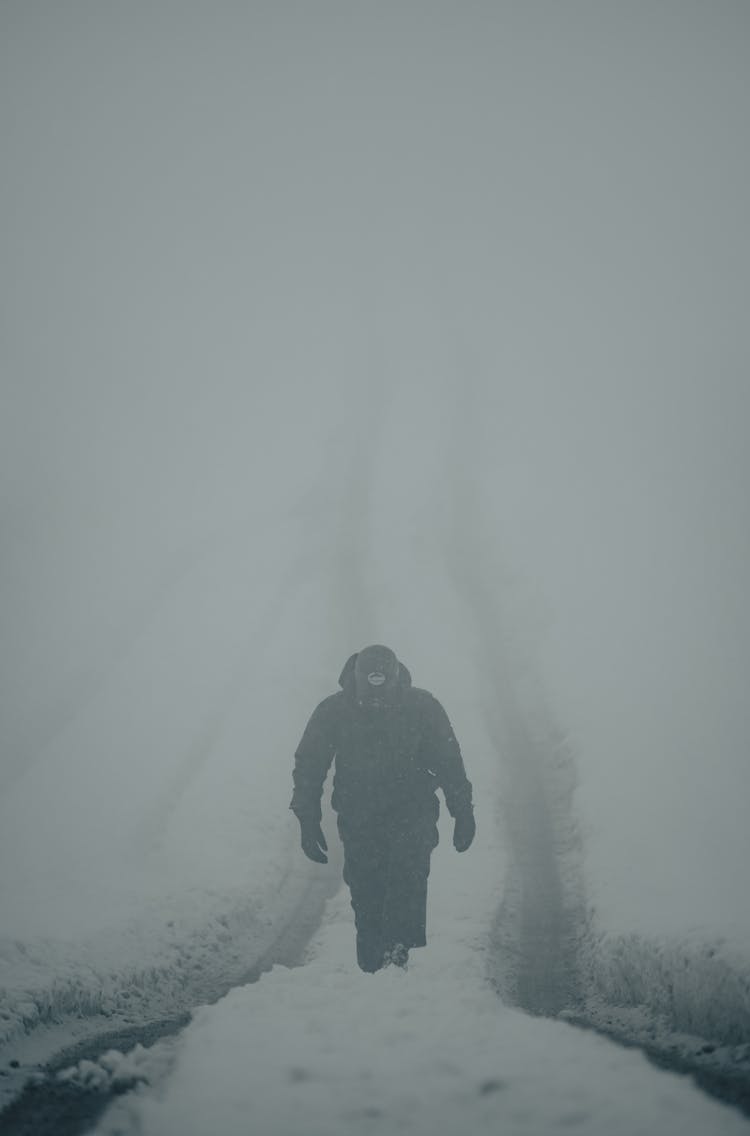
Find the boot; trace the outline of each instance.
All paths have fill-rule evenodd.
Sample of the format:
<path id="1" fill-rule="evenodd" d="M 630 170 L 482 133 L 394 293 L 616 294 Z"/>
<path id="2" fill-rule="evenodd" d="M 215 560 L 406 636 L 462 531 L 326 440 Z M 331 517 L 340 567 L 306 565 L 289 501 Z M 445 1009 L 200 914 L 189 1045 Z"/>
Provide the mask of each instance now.
<path id="1" fill-rule="evenodd" d="M 394 965 L 406 970 L 409 956 L 408 948 L 401 943 L 396 943 L 389 949 L 385 951 L 383 958 L 383 966 Z"/>

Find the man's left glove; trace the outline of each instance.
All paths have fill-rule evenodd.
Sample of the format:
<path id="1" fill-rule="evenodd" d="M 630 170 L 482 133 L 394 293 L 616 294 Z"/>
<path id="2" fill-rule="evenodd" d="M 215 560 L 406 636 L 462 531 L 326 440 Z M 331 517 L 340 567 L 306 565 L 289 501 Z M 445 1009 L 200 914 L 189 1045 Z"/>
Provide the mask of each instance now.
<path id="1" fill-rule="evenodd" d="M 310 860 L 323 864 L 328 863 L 327 850 L 327 844 L 319 822 L 308 818 L 300 817 L 301 835 L 301 846 L 304 853 Z"/>
<path id="2" fill-rule="evenodd" d="M 455 819 L 453 842 L 455 849 L 459 852 L 466 851 L 470 846 L 475 836 L 476 828 L 473 812 L 470 806 L 468 809 L 459 813 Z"/>

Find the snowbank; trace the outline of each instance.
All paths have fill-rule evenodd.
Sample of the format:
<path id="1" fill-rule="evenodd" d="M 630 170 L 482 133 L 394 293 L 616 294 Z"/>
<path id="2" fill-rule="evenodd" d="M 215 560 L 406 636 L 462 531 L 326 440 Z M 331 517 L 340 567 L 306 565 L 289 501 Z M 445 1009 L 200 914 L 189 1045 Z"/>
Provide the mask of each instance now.
<path id="1" fill-rule="evenodd" d="M 724 943 L 649 940 L 637 935 L 618 937 L 603 934 L 592 938 L 584 954 L 584 966 L 588 977 L 587 992 L 593 1004 L 597 998 L 618 1007 L 647 1009 L 655 1018 L 668 1023 L 674 1031 L 693 1035 L 725 1045 L 740 1046 L 750 1038 L 750 959 L 740 957 Z"/>
<path id="2" fill-rule="evenodd" d="M 23 1038 L 42 1027 L 85 1020 L 89 1035 L 121 1025 L 154 1021 L 183 1014 L 199 1002 L 214 1000 L 254 969 L 310 893 L 310 874 L 298 860 L 295 840 L 294 865 L 281 863 L 265 887 L 242 893 L 209 894 L 202 892 L 165 896 L 150 911 L 145 907 L 135 919 L 74 942 L 38 938 L 27 942 L 0 939 L 0 1043 L 7 1058 L 32 1051 L 38 1060 L 47 1048 L 40 1037 L 33 1047 L 22 1046 Z"/>

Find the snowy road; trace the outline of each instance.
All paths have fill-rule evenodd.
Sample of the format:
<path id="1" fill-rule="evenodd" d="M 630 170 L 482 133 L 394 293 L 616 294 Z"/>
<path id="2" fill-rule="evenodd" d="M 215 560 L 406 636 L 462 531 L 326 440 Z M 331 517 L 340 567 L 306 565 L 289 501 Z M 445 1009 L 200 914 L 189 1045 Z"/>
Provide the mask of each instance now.
<path id="1" fill-rule="evenodd" d="M 365 977 L 353 962 L 351 914 L 344 894 L 331 902 L 325 924 L 313 943 L 308 964 L 298 970 L 276 968 L 253 986 L 236 989 L 217 1005 L 197 1011 L 188 1030 L 141 1061 L 140 1073 L 156 1082 L 116 1102 L 97 1129 L 98 1136 L 201 1136 L 213 1131 L 229 1136 L 261 1131 L 265 1136 L 349 1136 L 352 1131 L 388 1136 L 397 1133 L 445 1136 L 461 1131 L 490 1135 L 543 1136 L 556 1132 L 625 1136 L 728 1136 L 750 1132 L 750 1122 L 704 1096 L 687 1079 L 653 1069 L 642 1055 L 558 1022 L 535 1018 L 501 1005 L 487 982 L 488 945 L 495 886 L 486 870 L 492 857 L 503 858 L 495 838 L 485 829 L 475 855 L 458 856 L 443 842 L 435 857 L 432 880 L 431 943 L 425 951 L 415 951 L 406 973 L 393 968 Z M 113 1060 L 110 1070 L 127 1064 Z"/>

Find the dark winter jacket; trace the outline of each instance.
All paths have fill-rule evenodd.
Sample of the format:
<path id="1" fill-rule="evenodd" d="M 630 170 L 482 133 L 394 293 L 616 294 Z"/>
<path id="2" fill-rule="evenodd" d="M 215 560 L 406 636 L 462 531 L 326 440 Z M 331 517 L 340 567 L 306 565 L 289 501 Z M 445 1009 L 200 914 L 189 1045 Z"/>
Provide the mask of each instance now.
<path id="1" fill-rule="evenodd" d="M 435 790 L 442 789 L 450 815 L 454 817 L 471 808 L 471 785 L 466 776 L 460 748 L 444 709 L 428 691 L 412 687 L 410 673 L 401 663 L 396 688 L 387 707 L 374 709 L 357 703 L 354 680 L 355 655 L 348 660 L 338 681 L 342 689 L 320 703 L 311 716 L 295 755 L 294 791 L 290 807 L 298 817 L 320 821 L 323 783 L 335 757 L 332 805 L 342 820 L 355 821 L 373 816 L 437 816 L 438 806 Z"/>

